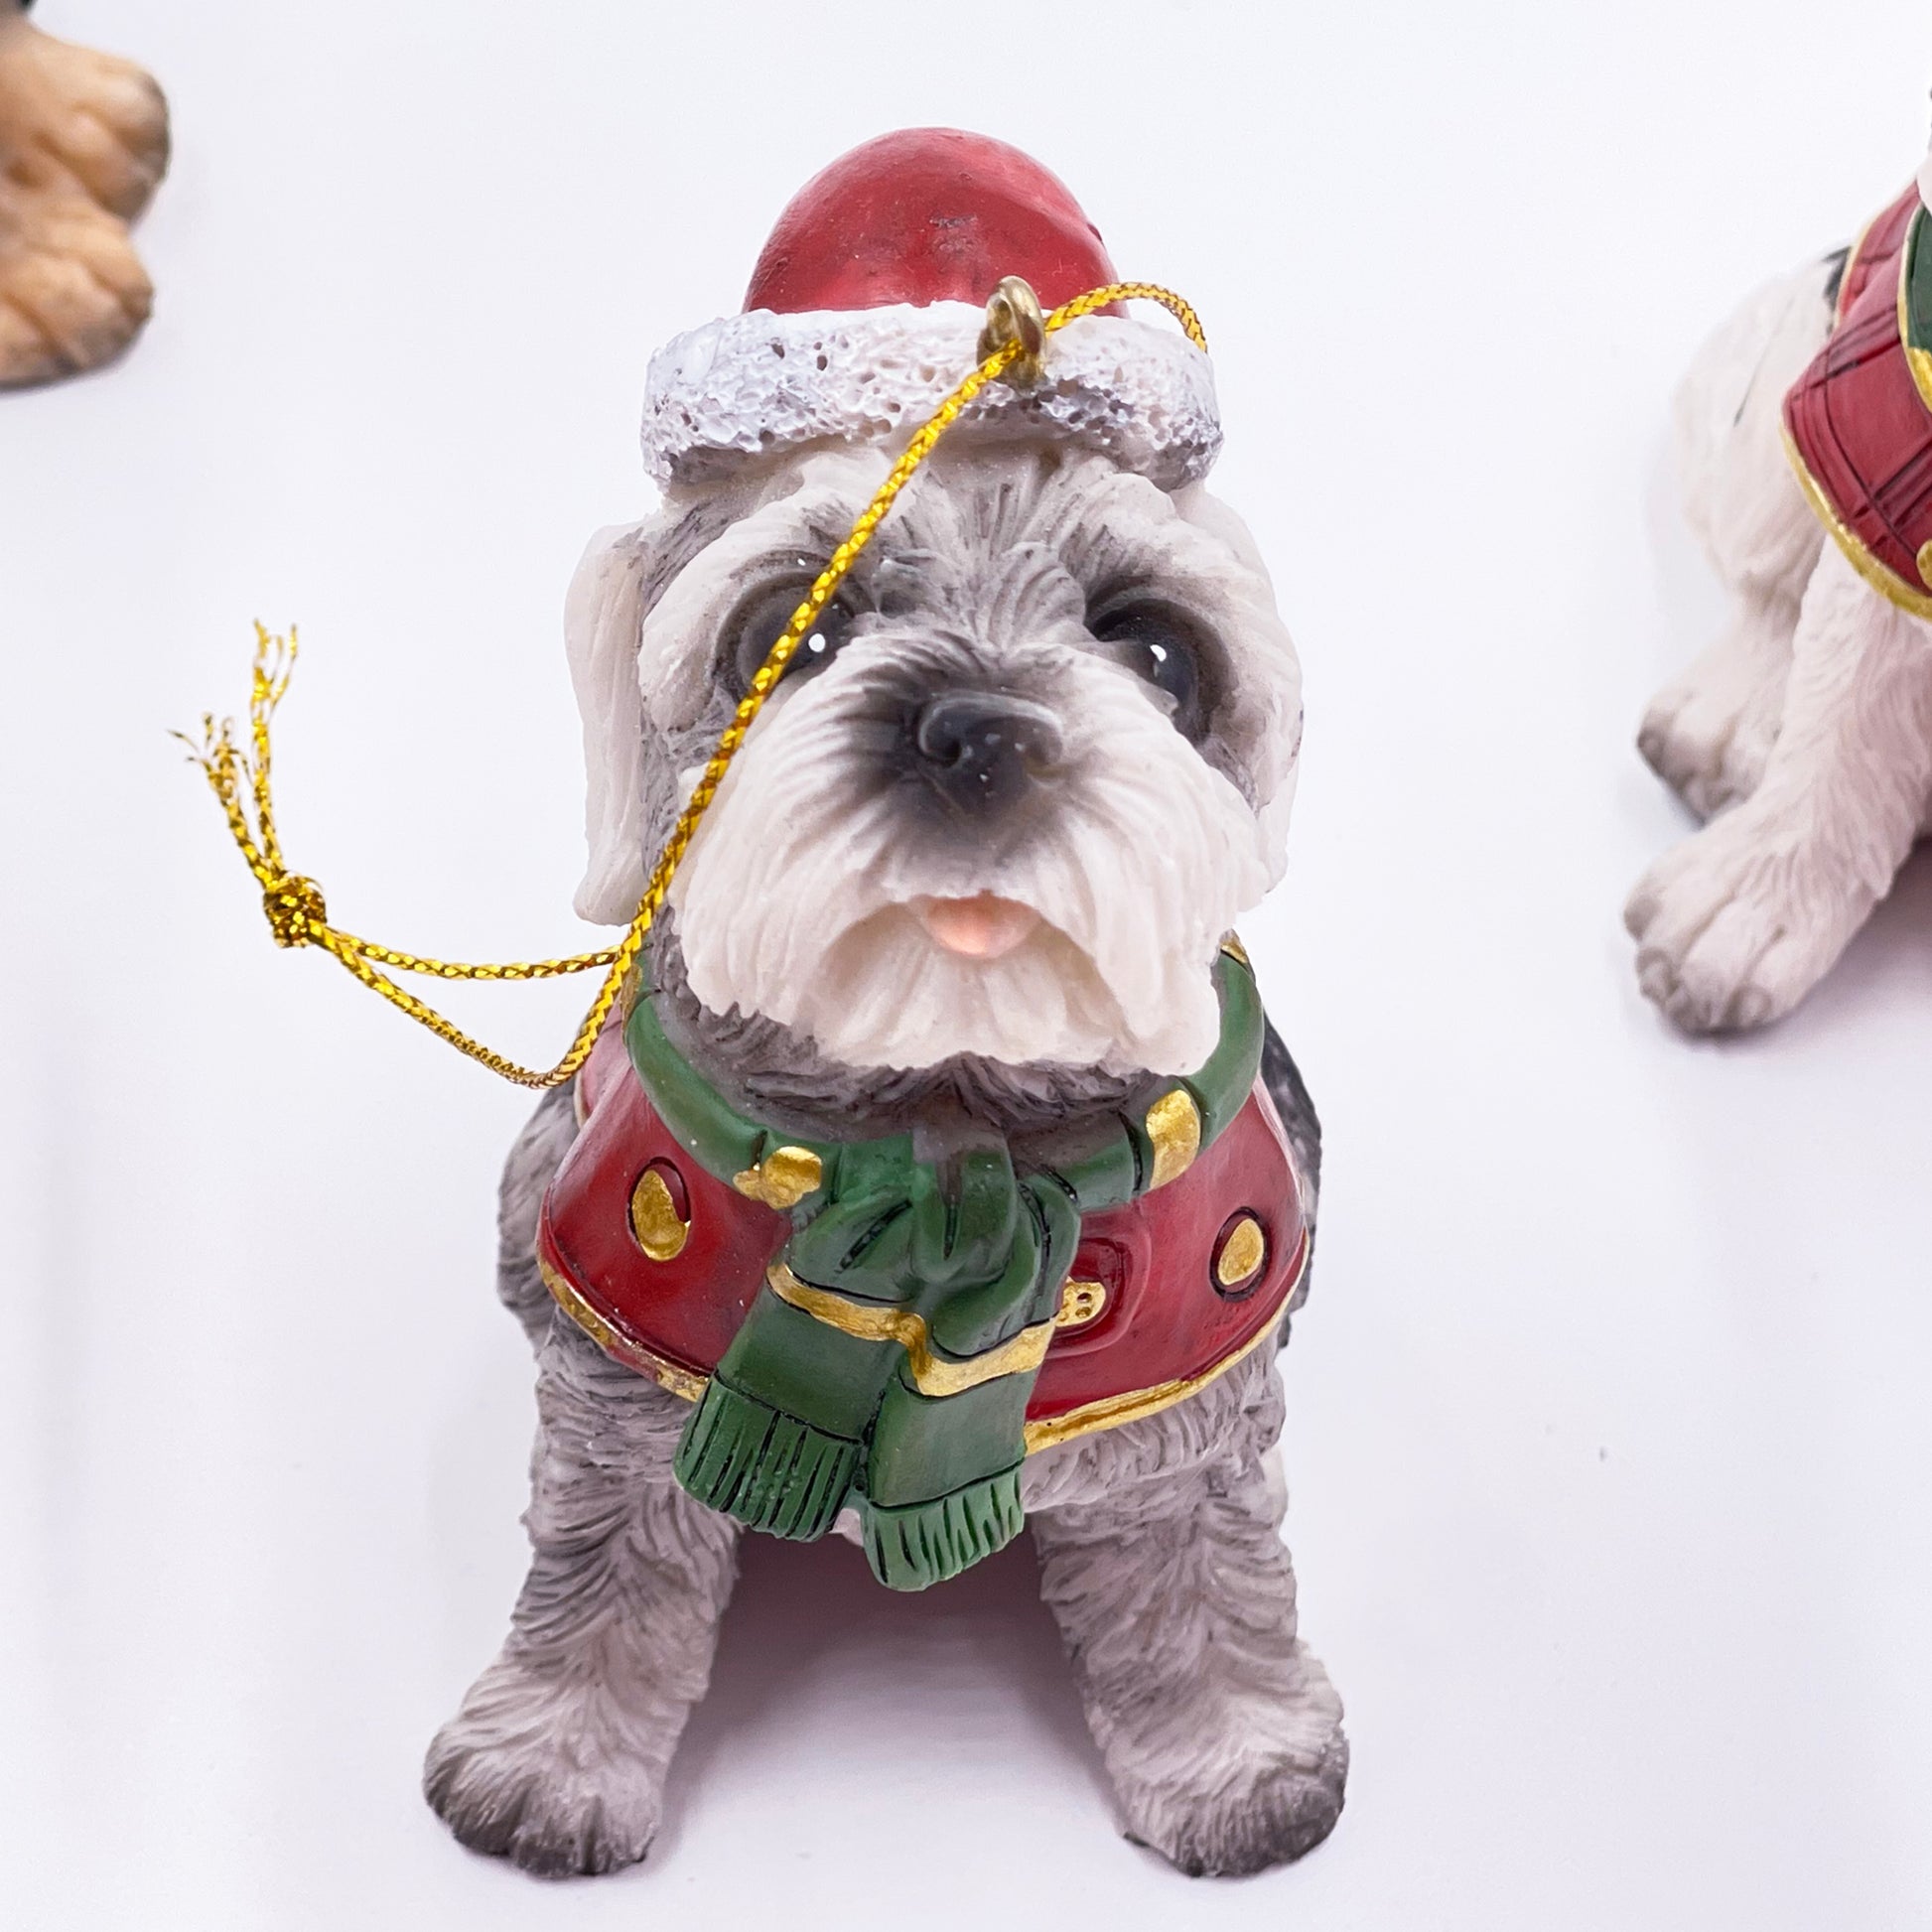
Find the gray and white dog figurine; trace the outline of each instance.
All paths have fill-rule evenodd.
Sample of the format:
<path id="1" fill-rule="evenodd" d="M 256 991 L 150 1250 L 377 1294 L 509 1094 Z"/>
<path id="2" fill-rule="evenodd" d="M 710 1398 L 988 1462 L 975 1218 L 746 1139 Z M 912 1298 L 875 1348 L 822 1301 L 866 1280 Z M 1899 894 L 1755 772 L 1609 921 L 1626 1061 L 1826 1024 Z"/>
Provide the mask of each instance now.
<path id="1" fill-rule="evenodd" d="M 1642 755 L 1708 825 L 1652 865 L 1625 907 L 1643 991 L 1689 1033 L 1749 1030 L 1784 1016 L 1824 977 L 1886 892 L 1915 841 L 1932 827 L 1932 246 L 1924 246 L 1932 163 L 1917 182 L 1868 224 L 1857 243 L 1769 283 L 1708 342 L 1686 378 L 1675 410 L 1678 466 L 1690 519 L 1735 603 L 1730 624 L 1697 661 L 1653 700 L 1639 733 Z"/>
<path id="2" fill-rule="evenodd" d="M 537 1349 L 539 1429 L 527 1525 L 535 1556 L 505 1645 L 430 1747 L 425 1792 L 462 1842 L 544 1874 L 596 1873 L 644 1858 L 659 1823 L 668 1760 L 709 1676 L 742 1527 L 855 1526 L 887 1582 L 945 1576 L 1031 1522 L 1043 1584 L 1129 1834 L 1191 1873 L 1245 1873 L 1303 1855 L 1335 1825 L 1348 1761 L 1337 1695 L 1300 1636 L 1277 1449 L 1285 1405 L 1275 1348 L 1306 1288 L 1319 1131 L 1298 1073 L 1256 1005 L 1235 1117 L 1208 1093 L 1249 976 L 1231 927 L 1279 880 L 1302 722 L 1300 669 L 1249 533 L 1200 486 L 1221 440 L 1206 354 L 1169 325 L 1104 312 L 1058 331 L 1035 381 L 991 387 L 911 481 L 749 735 L 677 874 L 646 958 L 652 1064 L 777 1155 L 704 1166 L 697 1129 L 623 1150 L 617 1114 L 659 1134 L 674 1105 L 627 1066 L 546 1096 L 512 1151 L 502 1182 L 500 1291 Z M 760 258 L 745 313 L 679 338 L 651 361 L 643 433 L 659 513 L 594 539 L 571 591 L 566 622 L 590 764 L 588 917 L 621 923 L 755 668 L 912 434 L 974 360 L 989 290 L 1015 273 L 1055 301 L 1115 279 L 1098 236 L 1054 178 L 1003 144 L 941 129 L 888 135 L 833 164 L 792 202 Z M 700 1244 L 751 1239 L 726 1210 L 750 1196 L 762 1268 L 800 1187 L 896 1136 L 935 1173 L 995 1172 L 1032 1217 L 1051 1318 L 1035 1306 L 974 1361 L 947 1350 L 944 1308 L 922 1318 L 812 1285 L 801 1260 L 734 1281 Z M 853 1480 L 756 1512 L 697 1433 L 753 1326 L 897 1364 L 876 1416 L 846 1442 L 725 1389 L 737 1415 L 773 1415 Z M 946 1502 L 887 1497 L 886 1414 L 937 1429 L 967 1383 L 1021 1449 Z M 1081 1220 L 1003 1151 L 1093 1131 L 1119 1155 L 1117 1206 Z M 724 1364 L 690 1334 L 759 1295 Z M 613 1175 L 630 1221 L 597 1257 L 597 1192 Z M 1173 1239 L 1136 1261 L 1133 1215 L 1164 1215 Z M 1115 1386 L 1166 1347 L 1188 1372 Z M 885 1546 L 916 1518 L 939 1542 Z M 1250 1201 L 1242 1174 L 1280 1175 Z"/>

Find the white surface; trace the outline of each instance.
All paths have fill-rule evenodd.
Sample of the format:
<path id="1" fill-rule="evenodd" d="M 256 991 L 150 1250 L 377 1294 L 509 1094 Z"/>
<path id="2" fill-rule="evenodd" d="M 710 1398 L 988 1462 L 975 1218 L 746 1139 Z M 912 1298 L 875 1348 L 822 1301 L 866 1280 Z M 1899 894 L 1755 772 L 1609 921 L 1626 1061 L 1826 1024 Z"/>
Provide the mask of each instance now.
<path id="1" fill-rule="evenodd" d="M 1891 1932 L 1932 1922 L 1931 1509 L 1932 863 L 1920 860 L 1822 994 L 1770 1037 L 1714 1049 L 1673 1038 L 1639 1000 L 1616 912 L 1630 880 L 1685 824 L 1629 748 L 1643 699 L 1720 619 L 1659 469 L 1668 390 L 1701 333 L 1767 271 L 1846 234 L 1909 176 L 1925 147 L 1922 7 L 1672 2 L 1602 8 L 1089 4 L 999 25 L 955 6 L 765 10 L 397 1 L 378 9 L 45 0 L 45 24 L 145 59 L 174 100 L 178 159 L 141 238 L 161 293 L 153 329 L 126 364 L 78 385 L 0 399 L 0 665 L 6 715 L 0 1202 L 15 1233 L 0 1380 L 3 1913 L 29 1928 L 635 1927 L 1061 1924 Z M 1317 1292 L 1288 1357 L 1293 1540 L 1310 1634 L 1348 1700 L 1357 1766 L 1337 1836 L 1304 1865 L 1240 1884 L 1182 1880 L 1117 1840 L 1024 1549 L 926 1599 L 887 1598 L 849 1549 L 755 1546 L 654 1857 L 629 1876 L 551 1888 L 457 1851 L 415 1795 L 421 1747 L 499 1639 L 518 1576 L 529 1366 L 489 1288 L 492 1173 L 525 1102 L 383 1010 L 324 959 L 276 954 L 210 805 L 161 730 L 240 699 L 251 616 L 301 619 L 309 647 L 280 744 L 290 852 L 357 930 L 474 957 L 567 948 L 582 795 L 557 613 L 584 537 L 645 503 L 633 425 L 648 350 L 736 302 L 764 227 L 811 167 L 905 119 L 973 125 L 1032 147 L 1084 198 L 1125 272 L 1167 280 L 1199 306 L 1214 348 L 1230 446 L 1216 477 L 1269 552 L 1308 667 L 1311 725 L 1289 882 L 1245 935 L 1326 1117 L 1329 1162 Z M 464 1000 L 492 1037 L 542 1053 L 568 1032 L 576 990 Z"/>

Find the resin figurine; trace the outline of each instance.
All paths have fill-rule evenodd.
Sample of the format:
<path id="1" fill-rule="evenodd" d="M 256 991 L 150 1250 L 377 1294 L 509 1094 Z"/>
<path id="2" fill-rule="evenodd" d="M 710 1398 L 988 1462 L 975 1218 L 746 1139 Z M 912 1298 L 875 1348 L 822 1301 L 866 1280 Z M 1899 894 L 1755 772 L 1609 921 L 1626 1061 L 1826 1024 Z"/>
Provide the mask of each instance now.
<path id="1" fill-rule="evenodd" d="M 928 129 L 880 138 L 831 165 L 790 204 L 759 259 L 743 313 L 677 338 L 649 364 L 642 441 L 662 508 L 593 541 L 568 597 L 567 635 L 590 766 L 588 917 L 621 923 L 735 706 L 910 437 L 1006 328 L 1037 367 L 982 392 L 915 476 L 808 633 L 698 827 L 614 1024 L 573 1083 L 546 1096 L 511 1153 L 501 1188 L 501 1293 L 537 1350 L 540 1429 L 527 1523 L 535 1554 L 506 1644 L 429 1750 L 426 1794 L 464 1843 L 545 1873 L 597 1872 L 643 1858 L 657 1827 L 667 1763 L 708 1676 L 742 1532 L 852 1536 L 888 1587 L 939 1586 L 1031 1525 L 1043 1583 L 1129 1833 L 1191 1872 L 1247 1872 L 1303 1854 L 1334 1826 L 1347 1765 L 1338 1699 L 1300 1637 L 1276 1448 L 1284 1411 L 1275 1353 L 1309 1285 L 1319 1129 L 1232 928 L 1280 877 L 1301 726 L 1300 668 L 1251 537 L 1201 485 L 1221 442 L 1208 357 L 1170 322 L 1110 308 L 1040 337 L 1040 310 L 1116 281 L 1100 237 L 1056 179 L 997 141 Z"/>
<path id="2" fill-rule="evenodd" d="M 130 241 L 127 224 L 145 207 L 167 165 L 169 144 L 166 102 L 153 80 L 132 63 L 54 39 L 27 22 L 24 0 L 0 0 L 0 387 L 31 384 L 93 368 L 127 348 L 148 318 L 154 291 Z"/>
<path id="3" fill-rule="evenodd" d="M 1756 1028 L 1789 1012 L 1838 960 L 1932 818 L 1932 243 L 1927 237 L 1932 162 L 1917 182 L 1868 224 L 1856 245 L 1768 284 L 1699 353 L 1677 403 L 1677 452 L 1690 517 L 1736 605 L 1728 629 L 1650 707 L 1639 740 L 1644 757 L 1709 825 L 1653 865 L 1625 907 L 1643 991 L 1687 1032 Z"/>

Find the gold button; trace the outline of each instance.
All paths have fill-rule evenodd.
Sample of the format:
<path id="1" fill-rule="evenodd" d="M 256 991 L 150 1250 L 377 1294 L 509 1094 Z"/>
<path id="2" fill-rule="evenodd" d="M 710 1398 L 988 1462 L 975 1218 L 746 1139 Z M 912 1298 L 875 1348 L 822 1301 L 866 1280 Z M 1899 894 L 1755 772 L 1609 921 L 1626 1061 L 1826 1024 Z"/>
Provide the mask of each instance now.
<path id="1" fill-rule="evenodd" d="M 1921 582 L 1932 589 L 1932 540 L 1920 547 L 1916 554 L 1916 563 Z"/>
<path id="2" fill-rule="evenodd" d="M 822 1184 L 822 1164 L 819 1155 L 807 1149 L 786 1145 L 772 1150 L 758 1166 L 733 1175 L 733 1185 L 739 1192 L 775 1209 L 787 1210 Z"/>
<path id="3" fill-rule="evenodd" d="M 1233 1291 L 1251 1283 L 1264 1266 L 1267 1250 L 1265 1235 L 1258 1219 L 1251 1213 L 1243 1212 L 1230 1224 L 1220 1238 L 1213 1260 L 1214 1279 L 1222 1291 Z"/>
<path id="4" fill-rule="evenodd" d="M 1191 1094 L 1183 1087 L 1174 1087 L 1150 1107 L 1145 1118 L 1145 1130 L 1153 1146 L 1155 1157 L 1150 1188 L 1162 1186 L 1186 1171 L 1198 1154 L 1201 1137 L 1201 1114 Z"/>
<path id="5" fill-rule="evenodd" d="M 678 1256 L 688 1240 L 690 1223 L 680 1213 L 664 1174 L 656 1165 L 646 1168 L 631 1190 L 628 1220 L 640 1250 L 653 1262 L 666 1262 Z"/>
<path id="6" fill-rule="evenodd" d="M 1059 1307 L 1053 1318 L 1053 1326 L 1063 1329 L 1086 1325 L 1096 1318 L 1105 1307 L 1107 1296 L 1105 1285 L 1099 1281 L 1069 1279 L 1063 1287 Z"/>

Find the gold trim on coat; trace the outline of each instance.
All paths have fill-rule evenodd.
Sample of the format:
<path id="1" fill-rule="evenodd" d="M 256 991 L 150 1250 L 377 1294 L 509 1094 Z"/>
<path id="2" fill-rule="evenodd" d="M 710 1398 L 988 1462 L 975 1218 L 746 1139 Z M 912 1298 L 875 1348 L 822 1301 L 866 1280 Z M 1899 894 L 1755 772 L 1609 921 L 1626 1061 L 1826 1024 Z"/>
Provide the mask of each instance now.
<path id="1" fill-rule="evenodd" d="M 1153 1171 L 1148 1185 L 1149 1192 L 1184 1174 L 1199 1153 L 1202 1139 L 1202 1119 L 1198 1104 L 1186 1087 L 1176 1085 L 1148 1107 L 1143 1126 L 1154 1151 Z"/>
<path id="2" fill-rule="evenodd" d="M 1311 1245 L 1305 1231 L 1294 1274 L 1280 1308 L 1256 1334 L 1209 1368 L 1192 1377 L 1178 1378 L 1146 1389 L 1100 1399 L 1053 1418 L 1025 1424 L 1025 1450 L 1030 1454 L 1088 1433 L 1106 1430 L 1159 1413 L 1199 1392 L 1258 1349 L 1277 1333 L 1307 1270 Z"/>
<path id="3" fill-rule="evenodd" d="M 862 1303 L 801 1281 L 783 1262 L 774 1262 L 766 1269 L 766 1282 L 781 1300 L 827 1325 L 859 1340 L 895 1342 L 903 1348 L 914 1384 L 921 1395 L 948 1397 L 1007 1375 L 1038 1369 L 1054 1331 L 1052 1319 L 1026 1328 L 986 1352 L 965 1360 L 950 1360 L 934 1352 L 925 1320 L 915 1311 L 894 1306 Z"/>
<path id="4" fill-rule="evenodd" d="M 561 1272 L 539 1256 L 538 1267 L 544 1284 L 561 1309 L 613 1359 L 655 1381 L 675 1396 L 695 1403 L 703 1393 L 709 1377 L 667 1359 L 634 1340 L 610 1322 Z"/>
<path id="5" fill-rule="evenodd" d="M 788 1210 L 822 1185 L 823 1166 L 819 1155 L 807 1148 L 788 1145 L 771 1150 L 757 1166 L 734 1174 L 732 1184 L 739 1193 L 779 1211 Z"/>
<path id="6" fill-rule="evenodd" d="M 646 1167 L 633 1186 L 628 1203 L 629 1226 L 640 1250 L 653 1262 L 663 1263 L 674 1259 L 684 1250 L 692 1222 L 679 1214 L 661 1169 L 656 1165 Z"/>
<path id="7" fill-rule="evenodd" d="M 1063 1286 L 1059 1306 L 1051 1321 L 1056 1328 L 1065 1329 L 1089 1326 L 1106 1308 L 1108 1293 L 1105 1282 L 1089 1279 L 1068 1279 Z"/>
<path id="8" fill-rule="evenodd" d="M 1025 1451 L 1031 1454 L 1084 1435 L 1111 1429 L 1161 1412 L 1199 1392 L 1257 1350 L 1278 1332 L 1308 1268 L 1311 1244 L 1304 1233 L 1294 1273 L 1279 1311 L 1257 1333 L 1201 1373 L 1087 1403 L 1058 1417 L 1025 1424 Z M 709 1378 L 670 1361 L 620 1332 L 554 1268 L 539 1258 L 539 1268 L 546 1286 L 564 1311 L 614 1360 L 651 1378 L 675 1396 L 694 1403 L 703 1393 Z M 1038 1330 L 1030 1328 L 1004 1346 L 1011 1347 Z M 1052 1323 L 1039 1324 L 1051 1339 Z"/>
<path id="9" fill-rule="evenodd" d="M 1266 1235 L 1254 1213 L 1244 1211 L 1220 1242 L 1212 1262 L 1214 1280 L 1223 1290 L 1233 1290 L 1250 1281 L 1262 1270 L 1267 1257 Z"/>
<path id="10" fill-rule="evenodd" d="M 1896 607 L 1921 620 L 1932 621 L 1932 594 L 1912 588 L 1873 555 L 1862 539 L 1846 524 L 1810 471 L 1787 425 L 1781 423 L 1780 428 L 1785 450 L 1808 504 L 1854 568 L 1869 587 Z"/>

